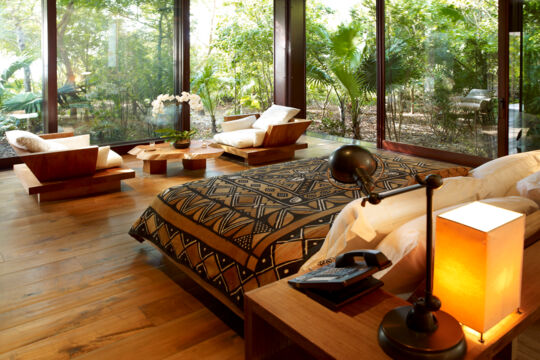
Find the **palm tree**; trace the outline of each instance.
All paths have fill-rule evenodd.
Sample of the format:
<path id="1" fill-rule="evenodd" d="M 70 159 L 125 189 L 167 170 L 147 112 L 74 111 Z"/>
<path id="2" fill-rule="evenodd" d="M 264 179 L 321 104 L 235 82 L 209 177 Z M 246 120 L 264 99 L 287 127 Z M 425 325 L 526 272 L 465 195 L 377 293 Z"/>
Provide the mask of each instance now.
<path id="1" fill-rule="evenodd" d="M 317 49 L 311 51 L 307 65 L 307 79 L 312 83 L 325 85 L 332 88 L 339 102 L 341 131 L 343 136 L 346 130 L 345 115 L 348 108 L 351 118 L 354 138 L 361 139 L 360 123 L 361 107 L 371 90 L 366 82 L 363 72 L 370 53 L 370 48 L 361 36 L 361 28 L 357 23 L 353 22 L 348 25 L 342 25 L 333 33 L 329 33 L 323 26 L 318 26 L 315 30 L 322 43 Z"/>
<path id="2" fill-rule="evenodd" d="M 218 80 L 214 75 L 216 71 L 214 66 L 210 60 L 209 60 L 193 79 L 191 85 L 196 91 L 201 98 L 203 105 L 210 115 L 211 120 L 212 132 L 215 133 L 217 132 L 215 112 L 218 103 L 217 92 L 219 84 Z"/>
<path id="3" fill-rule="evenodd" d="M 34 60 L 34 57 L 27 56 L 17 59 L 6 68 L 0 75 L 0 108 L 3 106 L 3 102 L 14 95 L 11 90 L 21 90 L 16 88 L 18 84 L 11 84 L 9 81 L 10 79 L 18 70 L 27 68 Z"/>

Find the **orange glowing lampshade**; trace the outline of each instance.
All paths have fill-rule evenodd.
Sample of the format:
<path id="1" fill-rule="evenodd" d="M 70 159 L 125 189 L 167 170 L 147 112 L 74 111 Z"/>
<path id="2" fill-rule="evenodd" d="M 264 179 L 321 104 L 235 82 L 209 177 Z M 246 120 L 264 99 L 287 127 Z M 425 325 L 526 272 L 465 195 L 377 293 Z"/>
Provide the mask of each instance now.
<path id="1" fill-rule="evenodd" d="M 443 310 L 451 314 L 460 322 L 481 333 L 485 332 L 520 306 L 525 219 L 522 214 L 479 202 L 474 202 L 439 215 L 436 220 L 436 230 L 434 264 L 434 286 L 433 291 L 441 300 Z"/>

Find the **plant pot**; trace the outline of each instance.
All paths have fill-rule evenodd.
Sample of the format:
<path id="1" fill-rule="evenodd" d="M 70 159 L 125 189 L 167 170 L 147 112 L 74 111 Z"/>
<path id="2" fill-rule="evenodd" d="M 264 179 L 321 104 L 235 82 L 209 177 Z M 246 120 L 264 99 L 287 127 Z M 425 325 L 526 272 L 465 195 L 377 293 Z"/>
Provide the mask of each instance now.
<path id="1" fill-rule="evenodd" d="M 176 142 L 172 143 L 173 147 L 177 149 L 185 149 L 189 147 L 190 145 L 190 140 L 188 139 L 186 140 L 177 140 Z"/>

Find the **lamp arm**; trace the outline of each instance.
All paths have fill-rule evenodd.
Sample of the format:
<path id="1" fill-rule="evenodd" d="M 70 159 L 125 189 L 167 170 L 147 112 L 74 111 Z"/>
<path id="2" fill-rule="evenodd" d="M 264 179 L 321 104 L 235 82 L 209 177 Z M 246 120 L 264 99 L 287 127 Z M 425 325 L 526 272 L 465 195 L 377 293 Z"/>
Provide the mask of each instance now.
<path id="1" fill-rule="evenodd" d="M 433 194 L 434 190 L 442 186 L 443 182 L 439 175 L 430 175 L 423 179 L 418 176 L 416 178 L 418 184 L 381 193 L 369 192 L 371 182 L 369 176 L 365 176 L 365 172 L 356 170 L 355 173 L 355 180 L 367 197 L 362 200 L 362 207 L 367 202 L 376 205 L 386 198 L 422 188 L 426 188 L 426 277 L 425 298 L 417 300 L 414 304 L 412 309 L 408 312 L 406 320 L 407 326 L 411 329 L 422 332 L 432 332 L 436 330 L 439 325 L 433 313 L 440 309 L 441 304 L 439 299 L 433 295 L 433 235 L 432 231 L 433 223 L 432 215 L 433 205 Z"/>

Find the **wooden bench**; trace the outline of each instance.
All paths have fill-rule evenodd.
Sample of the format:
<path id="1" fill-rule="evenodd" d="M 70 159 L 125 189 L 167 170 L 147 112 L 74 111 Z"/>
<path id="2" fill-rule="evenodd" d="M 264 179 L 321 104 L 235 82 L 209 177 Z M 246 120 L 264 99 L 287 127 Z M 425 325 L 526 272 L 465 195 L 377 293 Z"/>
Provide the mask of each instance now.
<path id="1" fill-rule="evenodd" d="M 14 165 L 14 172 L 29 195 L 36 195 L 39 201 L 49 201 L 116 191 L 121 191 L 121 180 L 135 177 L 135 171 L 131 169 L 118 167 L 95 171 L 98 152 L 98 146 L 92 146 L 81 148 L 47 152 L 31 153 L 12 145 L 12 147 L 24 164 Z M 39 135 L 44 139 L 63 138 L 73 136 L 72 132 Z"/>
<path id="2" fill-rule="evenodd" d="M 273 162 L 290 160 L 294 158 L 295 150 L 304 149 L 308 147 L 307 143 L 297 143 L 297 141 L 310 125 L 312 121 L 301 119 L 292 119 L 288 123 L 276 125 L 270 125 L 267 129 L 263 143 L 260 147 L 241 148 L 217 143 L 215 143 L 210 146 L 222 148 L 227 153 L 238 156 L 246 160 L 249 165 L 255 165 Z M 260 114 L 246 114 L 242 115 L 224 116 L 224 121 L 228 121 L 240 119 L 248 116 L 255 115 L 258 119 Z"/>

